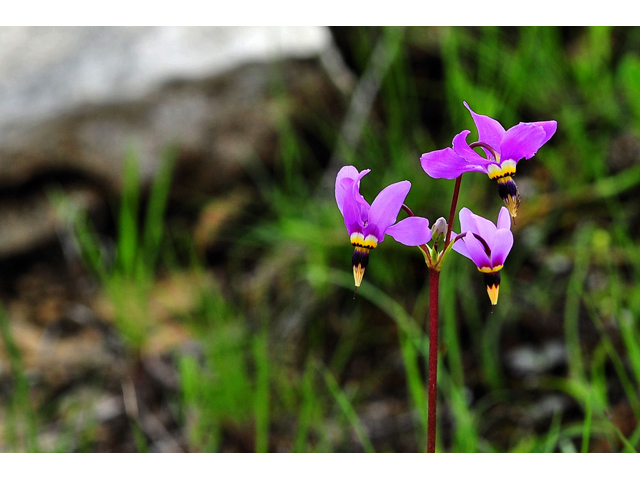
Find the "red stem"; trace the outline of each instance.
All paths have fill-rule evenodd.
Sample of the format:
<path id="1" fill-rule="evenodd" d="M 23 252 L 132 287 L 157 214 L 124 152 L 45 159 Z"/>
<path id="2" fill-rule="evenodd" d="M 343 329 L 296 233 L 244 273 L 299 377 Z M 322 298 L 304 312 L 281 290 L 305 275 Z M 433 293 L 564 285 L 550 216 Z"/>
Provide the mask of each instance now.
<path id="1" fill-rule="evenodd" d="M 430 308 L 429 335 L 429 363 L 428 386 L 428 420 L 427 443 L 427 453 L 435 453 L 436 437 L 437 384 L 438 355 L 439 291 L 439 281 L 440 271 L 434 268 L 429 268 Z M 451 233 L 460 189 L 462 174 L 456 179 L 450 211 L 444 249 L 446 250 L 451 240 Z"/>
<path id="2" fill-rule="evenodd" d="M 436 437 L 436 417 L 437 395 L 438 341 L 438 321 L 439 315 L 438 311 L 439 281 L 440 272 L 435 269 L 429 269 L 430 307 L 429 338 L 429 363 L 428 386 L 428 421 L 427 444 L 427 453 L 435 453 Z"/>
<path id="3" fill-rule="evenodd" d="M 444 249 L 446 249 L 450 242 L 451 233 L 458 199 L 461 182 L 462 175 L 456 178 L 456 179 L 450 211 L 448 222 L 448 227 L 446 236 L 445 245 Z"/>
<path id="4" fill-rule="evenodd" d="M 401 208 L 410 216 L 415 216 L 411 209 L 406 205 L 404 204 L 402 204 Z"/>

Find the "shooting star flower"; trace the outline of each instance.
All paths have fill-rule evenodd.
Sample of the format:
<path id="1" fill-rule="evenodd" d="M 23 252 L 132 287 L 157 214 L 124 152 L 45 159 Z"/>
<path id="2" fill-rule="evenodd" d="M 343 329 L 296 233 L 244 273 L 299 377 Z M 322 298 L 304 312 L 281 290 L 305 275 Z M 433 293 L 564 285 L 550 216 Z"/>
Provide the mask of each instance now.
<path id="1" fill-rule="evenodd" d="M 528 123 L 520 123 L 506 131 L 498 121 L 487 116 L 477 114 L 464 102 L 473 119 L 478 131 L 478 141 L 468 145 L 466 138 L 470 131 L 464 130 L 453 138 L 453 147 L 423 154 L 421 158 L 421 164 L 426 173 L 434 178 L 453 179 L 466 172 L 477 171 L 486 173 L 493 180 L 497 180 L 499 193 L 514 220 L 520 203 L 520 198 L 517 187 L 512 177 L 516 174 L 516 164 L 522 159 L 529 159 L 555 134 L 557 127 L 557 121 L 547 121 Z M 475 147 L 481 147 L 485 153 L 486 159 L 474 151 Z"/>
<path id="2" fill-rule="evenodd" d="M 344 222 L 352 244 L 355 248 L 352 261 L 356 291 L 361 284 L 363 276 L 369 260 L 369 252 L 375 248 L 384 241 L 385 235 L 390 235 L 397 241 L 408 246 L 417 246 L 425 244 L 431 239 L 431 231 L 429 227 L 429 222 L 426 218 L 411 216 L 396 223 L 397 216 L 410 189 L 411 185 L 409 181 L 403 181 L 389 185 L 381 191 L 370 205 L 359 192 L 360 181 L 370 170 L 364 170 L 360 173 L 354 166 L 345 166 L 337 174 L 335 186 L 335 196 L 338 207 L 344 218 Z"/>
<path id="3" fill-rule="evenodd" d="M 502 206 L 498 218 L 497 225 L 486 219 L 473 213 L 466 207 L 461 209 L 459 216 L 462 233 L 458 236 L 453 246 L 454 250 L 472 260 L 476 265 L 479 271 L 483 273 L 487 291 L 493 307 L 497 304 L 500 284 L 500 272 L 513 245 L 513 235 L 510 230 L 511 224 L 509 210 Z"/>

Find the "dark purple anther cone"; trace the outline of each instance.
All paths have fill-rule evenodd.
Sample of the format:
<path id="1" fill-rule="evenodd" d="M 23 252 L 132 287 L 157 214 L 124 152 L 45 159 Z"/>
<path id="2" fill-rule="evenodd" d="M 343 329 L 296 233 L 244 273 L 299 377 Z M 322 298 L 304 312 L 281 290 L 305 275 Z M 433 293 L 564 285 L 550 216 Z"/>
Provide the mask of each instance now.
<path id="1" fill-rule="evenodd" d="M 500 276 L 500 272 L 494 272 L 490 273 L 485 273 L 484 275 L 484 279 L 486 287 L 489 288 L 499 287 L 501 278 Z"/>
<path id="2" fill-rule="evenodd" d="M 352 259 L 352 266 L 356 268 L 359 266 L 363 269 L 367 267 L 369 259 L 369 253 L 368 249 L 363 248 L 359 247 L 356 247 L 353 254 Z"/>
<path id="3" fill-rule="evenodd" d="M 500 197 L 506 202 L 510 197 L 517 198 L 519 197 L 517 186 L 515 182 L 511 177 L 506 177 L 508 178 L 498 180 L 498 189 Z"/>

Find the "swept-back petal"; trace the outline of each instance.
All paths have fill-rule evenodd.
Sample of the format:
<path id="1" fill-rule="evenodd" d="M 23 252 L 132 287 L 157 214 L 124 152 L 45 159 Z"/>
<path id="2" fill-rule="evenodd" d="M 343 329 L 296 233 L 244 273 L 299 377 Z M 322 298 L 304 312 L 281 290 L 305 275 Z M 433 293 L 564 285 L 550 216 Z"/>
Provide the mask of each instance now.
<path id="1" fill-rule="evenodd" d="M 405 180 L 390 185 L 384 188 L 377 196 L 374 200 L 369 211 L 368 220 L 368 233 L 375 235 L 379 242 L 383 241 L 385 232 L 388 227 L 396 222 L 397 216 L 406 197 L 411 187 L 411 183 Z"/>
<path id="2" fill-rule="evenodd" d="M 557 122 L 553 120 L 551 121 L 533 122 L 532 125 L 540 126 L 544 129 L 545 133 L 545 137 L 542 142 L 542 146 L 555 134 L 557 127 Z"/>
<path id="3" fill-rule="evenodd" d="M 480 166 L 472 164 L 466 159 L 455 153 L 451 147 L 445 149 L 426 153 L 421 156 L 421 164 L 424 170 L 430 177 L 438 179 L 454 179 L 466 172 L 475 171 L 480 171 L 485 172 L 485 169 Z"/>
<path id="4" fill-rule="evenodd" d="M 465 207 L 460 210 L 459 215 L 460 223 L 462 232 L 470 231 L 479 235 L 486 241 L 489 246 L 492 244 L 496 230 L 496 226 L 490 221 L 472 212 L 467 208 Z"/>
<path id="5" fill-rule="evenodd" d="M 500 155 L 500 147 L 505 130 L 498 121 L 485 115 L 480 115 L 471 110 L 471 109 L 465 100 L 464 105 L 469 111 L 478 130 L 479 141 L 487 144 L 493 147 Z"/>
<path id="6" fill-rule="evenodd" d="M 497 163 L 493 160 L 490 160 L 481 156 L 468 145 L 466 138 L 470 132 L 468 130 L 464 130 L 453 138 L 453 151 L 462 157 L 472 164 L 481 167 L 483 167 L 479 170 L 488 174 L 487 165 Z"/>
<path id="7" fill-rule="evenodd" d="M 510 230 L 502 229 L 496 232 L 493 243 L 491 246 L 491 257 L 492 267 L 496 267 L 504 264 L 505 260 L 511 249 L 514 241 L 512 232 Z"/>
<path id="8" fill-rule="evenodd" d="M 357 178 L 359 173 L 357 169 L 353 166 L 348 165 L 341 168 L 336 177 L 335 188 L 335 197 L 338 207 L 340 211 L 344 216 L 343 210 L 343 206 L 345 197 L 347 193 L 347 190 L 351 188 L 351 183 Z M 342 182 L 343 179 L 350 179 L 352 182 L 345 182 L 348 186 L 347 188 Z"/>
<path id="9" fill-rule="evenodd" d="M 543 143 L 546 133 L 542 127 L 531 124 L 521 123 L 507 130 L 504 136 L 501 146 L 501 160 L 511 160 L 518 161 L 523 158 L 528 159 L 534 156 Z"/>
<path id="10" fill-rule="evenodd" d="M 391 236 L 397 241 L 408 246 L 416 246 L 425 244 L 431 240 L 431 230 L 429 227 L 429 220 L 421 217 L 413 216 L 404 219 L 394 225 L 388 227 L 385 233 Z"/>
<path id="11" fill-rule="evenodd" d="M 486 252 L 484 247 L 480 241 L 476 239 L 472 232 L 467 232 L 463 240 L 465 243 L 469 258 L 475 263 L 478 268 L 491 268 L 491 262 Z"/>
<path id="12" fill-rule="evenodd" d="M 350 236 L 355 231 L 361 232 L 367 219 L 368 213 L 370 209 L 368 204 L 359 192 L 359 180 L 370 171 L 369 169 L 361 171 L 355 179 L 345 178 L 341 179 L 341 184 L 345 187 L 350 184 L 350 186 L 347 190 L 343 200 L 343 212 L 344 222 Z"/>
<path id="13" fill-rule="evenodd" d="M 470 255 L 466 246 L 467 245 L 465 244 L 464 237 L 454 242 L 452 247 L 455 251 L 468 258 L 472 260 L 473 260 Z M 452 241 L 456 238 L 457 234 L 456 233 L 452 231 L 451 236 Z"/>
<path id="14" fill-rule="evenodd" d="M 510 230 L 511 226 L 511 218 L 509 212 L 507 208 L 503 206 L 500 210 L 497 223 L 497 230 L 504 229 Z"/>
<path id="15" fill-rule="evenodd" d="M 464 233 L 470 230 L 474 223 L 471 218 L 472 213 L 467 207 L 463 207 L 459 213 L 459 219 L 461 227 L 461 233 Z"/>

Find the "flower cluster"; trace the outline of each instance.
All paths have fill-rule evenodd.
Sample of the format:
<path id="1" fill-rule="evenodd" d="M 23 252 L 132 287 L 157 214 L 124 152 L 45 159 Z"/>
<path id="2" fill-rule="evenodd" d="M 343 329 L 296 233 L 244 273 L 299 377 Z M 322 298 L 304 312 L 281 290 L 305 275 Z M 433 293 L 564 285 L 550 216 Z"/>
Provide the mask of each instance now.
<path id="1" fill-rule="evenodd" d="M 439 280 L 444 258 L 452 250 L 470 259 L 483 275 L 492 310 L 498 301 L 501 271 L 515 241 L 511 229 L 515 222 L 520 202 L 520 195 L 513 179 L 518 161 L 531 158 L 555 133 L 557 126 L 555 121 L 521 123 L 507 130 L 497 121 L 487 116 L 477 114 L 464 102 L 478 130 L 478 141 L 467 144 L 468 129 L 453 137 L 452 147 L 423 154 L 420 160 L 425 173 L 434 178 L 456 179 L 448 222 L 441 216 L 430 230 L 427 218 L 417 217 L 404 203 L 412 185 L 406 180 L 385 187 L 370 205 L 360 193 L 360 181 L 370 170 L 359 171 L 353 166 L 345 166 L 338 173 L 335 186 L 335 196 L 354 250 L 352 261 L 356 292 L 361 283 L 369 260 L 369 252 L 382 243 L 387 233 L 397 241 L 409 246 L 419 246 L 429 270 L 429 316 L 427 453 L 436 452 L 436 442 L 439 300 Z M 459 211 L 460 235 L 452 231 L 462 174 L 475 171 L 483 172 L 497 182 L 499 194 L 506 206 L 501 207 L 496 224 L 464 207 Z M 400 221 L 396 220 L 401 209 L 410 216 Z M 485 156 L 480 155 L 474 148 L 480 148 Z"/>
<path id="2" fill-rule="evenodd" d="M 353 166 L 345 166 L 338 173 L 335 185 L 335 196 L 354 250 L 352 262 L 356 290 L 361 284 L 369 259 L 369 253 L 381 243 L 387 234 L 406 246 L 417 246 L 423 251 L 428 268 L 439 272 L 444 257 L 451 249 L 472 260 L 483 275 L 492 306 L 497 305 L 500 281 L 500 272 L 513 245 L 511 225 L 516 219 L 520 198 L 514 179 L 517 163 L 523 159 L 530 159 L 555 133 L 557 126 L 555 121 L 522 123 L 505 130 L 499 122 L 487 116 L 476 113 L 464 102 L 478 130 L 478 141 L 469 144 L 467 140 L 470 130 L 464 130 L 453 138 L 452 147 L 423 154 L 420 160 L 424 171 L 434 179 L 459 179 L 463 173 L 479 171 L 497 181 L 499 194 L 506 206 L 501 208 L 496 224 L 464 208 L 459 211 L 461 234 L 452 233 L 452 215 L 448 225 L 442 217 L 429 230 L 429 220 L 414 215 L 404 202 L 412 185 L 406 180 L 386 186 L 370 205 L 359 192 L 360 181 L 370 170 L 359 171 Z M 397 218 L 402 208 L 411 216 L 397 222 Z M 476 152 L 474 148 L 480 148 L 485 157 Z M 456 192 L 451 214 L 455 211 Z"/>

